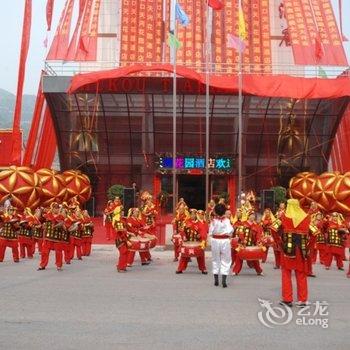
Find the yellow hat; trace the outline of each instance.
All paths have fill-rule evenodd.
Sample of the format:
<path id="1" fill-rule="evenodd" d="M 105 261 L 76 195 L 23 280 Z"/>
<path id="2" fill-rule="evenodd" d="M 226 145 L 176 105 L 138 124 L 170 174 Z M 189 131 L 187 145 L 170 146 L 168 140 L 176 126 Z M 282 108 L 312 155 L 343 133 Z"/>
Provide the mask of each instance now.
<path id="1" fill-rule="evenodd" d="M 301 207 L 299 201 L 296 199 L 288 199 L 287 204 L 287 206 L 285 214 L 286 217 L 292 219 L 294 227 L 297 227 L 307 216 L 307 215 Z"/>

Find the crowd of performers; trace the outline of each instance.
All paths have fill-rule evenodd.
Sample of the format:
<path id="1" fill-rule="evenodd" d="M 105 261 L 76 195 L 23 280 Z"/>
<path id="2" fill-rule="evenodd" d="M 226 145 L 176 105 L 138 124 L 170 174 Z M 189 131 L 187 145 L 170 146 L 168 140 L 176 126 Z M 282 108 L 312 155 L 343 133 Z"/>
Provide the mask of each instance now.
<path id="1" fill-rule="evenodd" d="M 188 208 L 184 200 L 180 198 L 173 223 L 174 262 L 180 260 L 176 273 L 181 273 L 186 269 L 188 261 L 193 257 L 197 257 L 199 271 L 206 274 L 205 259 L 204 255 L 208 237 L 211 237 L 212 265 L 215 286 L 219 286 L 219 275 L 222 275 L 222 286 L 227 288 L 227 276 L 231 270 L 233 275 L 239 275 L 245 260 L 249 268 L 254 268 L 258 276 L 263 276 L 262 264 L 266 261 L 269 248 L 273 249 L 274 255 L 274 269 L 281 269 L 282 281 L 282 302 L 290 306 L 293 300 L 291 273 L 295 270 L 299 305 L 303 306 L 307 300 L 307 277 L 316 277 L 313 271 L 313 266 L 318 258 L 328 271 L 334 259 L 339 270 L 344 270 L 343 263 L 345 259 L 345 246 L 348 246 L 349 238 L 348 225 L 341 214 L 335 212 L 327 215 L 320 211 L 316 203 L 312 203 L 307 213 L 300 206 L 298 200 L 290 199 L 286 203 L 281 203 L 275 215 L 270 209 L 265 209 L 262 216 L 257 221 L 257 213 L 247 200 L 233 215 L 223 199 L 217 204 L 212 200 L 208 205 L 206 212 Z M 350 266 L 346 277 L 350 277 Z"/>
<path id="2" fill-rule="evenodd" d="M 140 208 L 130 208 L 125 216 L 123 205 L 121 200 L 118 196 L 112 201 L 108 201 L 107 205 L 104 211 L 106 232 L 107 241 L 113 239 L 119 252 L 119 256 L 116 267 L 118 272 L 123 273 L 127 271 L 127 267 L 131 267 L 134 262 L 136 251 L 140 256 L 142 266 L 149 265 L 152 260 L 150 249 L 154 247 L 157 243 L 156 232 L 156 221 L 157 211 L 151 195 L 147 195 L 142 201 Z"/>
<path id="3" fill-rule="evenodd" d="M 55 263 L 58 271 L 62 270 L 63 261 L 69 265 L 76 254 L 77 259 L 82 260 L 82 256 L 89 256 L 91 252 L 91 247 L 94 227 L 90 217 L 87 211 L 80 208 L 79 203 L 75 197 L 67 203 L 58 204 L 54 202 L 48 207 L 39 207 L 32 211 L 30 208 L 26 208 L 22 211 L 11 205 L 0 208 L 0 263 L 4 260 L 6 248 L 12 248 L 13 261 L 16 263 L 25 258 L 32 259 L 36 251 L 41 255 L 40 264 L 37 270 L 44 270 L 48 264 L 51 250 L 55 253 Z"/>

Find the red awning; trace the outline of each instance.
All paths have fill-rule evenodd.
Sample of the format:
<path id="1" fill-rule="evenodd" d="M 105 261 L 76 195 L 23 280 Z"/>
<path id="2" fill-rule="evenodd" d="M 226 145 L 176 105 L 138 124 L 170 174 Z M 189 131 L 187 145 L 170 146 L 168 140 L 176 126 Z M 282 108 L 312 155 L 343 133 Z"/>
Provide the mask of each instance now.
<path id="1" fill-rule="evenodd" d="M 293 77 L 286 75 L 269 75 L 245 74 L 243 77 L 243 94 L 265 97 L 282 97 L 300 99 L 329 98 L 336 98 L 350 96 L 350 77 L 339 77 L 335 79 L 305 78 L 297 77 Z M 126 77 L 135 73 L 156 71 L 173 73 L 173 66 L 169 64 L 159 64 L 150 66 L 142 65 L 136 65 L 109 70 L 82 74 L 79 74 L 73 77 L 68 93 L 82 92 L 88 87 L 99 84 L 106 80 L 112 80 Z M 224 76 L 210 75 L 210 86 L 223 92 L 238 93 L 238 76 Z M 205 74 L 199 73 L 191 69 L 181 66 L 177 66 L 176 71 L 178 76 L 193 80 L 205 85 Z"/>

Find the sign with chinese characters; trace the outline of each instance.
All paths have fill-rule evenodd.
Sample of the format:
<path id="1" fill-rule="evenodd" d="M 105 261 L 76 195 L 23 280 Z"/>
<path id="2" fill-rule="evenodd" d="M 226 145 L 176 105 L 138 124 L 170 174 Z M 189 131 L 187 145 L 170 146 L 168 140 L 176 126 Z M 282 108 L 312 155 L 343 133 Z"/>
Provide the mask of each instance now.
<path id="1" fill-rule="evenodd" d="M 175 162 L 175 167 L 180 173 L 185 172 L 192 173 L 192 170 L 200 170 L 204 171 L 206 167 L 206 161 L 205 157 L 201 156 L 177 156 Z M 219 172 L 224 173 L 231 173 L 233 169 L 233 160 L 228 157 L 224 157 L 218 156 L 209 158 L 208 167 L 210 172 L 215 173 Z M 157 159 L 156 163 L 158 164 L 158 170 L 162 172 L 172 171 L 173 165 L 173 158 L 166 156 L 162 156 Z M 195 173 L 200 173 L 199 171 Z"/>

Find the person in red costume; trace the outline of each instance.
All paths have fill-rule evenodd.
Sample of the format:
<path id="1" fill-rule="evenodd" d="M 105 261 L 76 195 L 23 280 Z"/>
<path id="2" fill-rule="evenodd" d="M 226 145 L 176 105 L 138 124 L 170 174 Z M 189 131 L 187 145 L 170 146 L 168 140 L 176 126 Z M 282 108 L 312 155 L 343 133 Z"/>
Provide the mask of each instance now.
<path id="1" fill-rule="evenodd" d="M 262 233 L 262 228 L 255 220 L 255 214 L 254 210 L 250 209 L 247 214 L 248 216 L 248 220 L 243 222 L 236 234 L 239 238 L 239 245 L 245 247 L 253 246 L 258 245 L 261 241 L 262 236 L 263 232 Z M 233 275 L 238 275 L 242 269 L 243 261 L 239 257 L 237 253 L 235 256 L 235 261 L 233 267 Z M 263 276 L 263 271 L 260 265 L 260 261 L 250 261 L 250 266 L 254 268 L 258 276 Z"/>
<path id="2" fill-rule="evenodd" d="M 190 209 L 190 218 L 186 220 L 184 227 L 184 233 L 183 242 L 200 242 L 202 250 L 200 255 L 197 258 L 198 267 L 202 274 L 207 274 L 205 262 L 205 248 L 207 237 L 208 231 L 203 231 L 203 225 L 200 224 L 197 217 L 197 211 L 194 209 Z M 186 269 L 188 264 L 189 258 L 184 256 L 181 253 L 179 264 L 176 273 L 179 274 L 183 273 Z"/>
<path id="3" fill-rule="evenodd" d="M 19 224 L 18 241 L 19 239 L 20 255 L 21 259 L 23 259 L 27 256 L 30 259 L 34 258 L 33 257 L 33 246 L 34 242 L 32 236 L 32 231 L 30 226 L 29 223 L 33 215 L 30 208 L 25 208 L 23 214 L 19 216 L 20 220 Z"/>
<path id="4" fill-rule="evenodd" d="M 286 206 L 285 202 L 281 202 L 280 201 L 279 206 L 277 210 L 276 215 L 275 215 L 278 220 L 283 214 L 284 214 L 286 210 Z"/>
<path id="5" fill-rule="evenodd" d="M 234 244 L 231 244 L 231 259 L 232 265 L 234 264 L 236 256 L 237 251 L 236 253 L 235 247 L 236 249 L 236 242 L 238 245 L 239 237 L 238 233 L 242 231 L 243 223 L 242 217 L 243 215 L 242 210 L 241 208 L 237 208 L 235 216 L 232 218 L 230 214 L 230 222 L 233 227 L 234 230 L 232 235 L 232 239 L 234 242 Z"/>
<path id="6" fill-rule="evenodd" d="M 69 248 L 68 252 L 69 256 L 68 261 L 70 262 L 74 257 L 76 251 L 77 260 L 82 260 L 82 234 L 84 218 L 78 206 L 72 213 L 72 210 L 68 210 L 65 221 L 65 228 L 69 231 L 70 235 L 69 240 Z"/>
<path id="7" fill-rule="evenodd" d="M 282 286 L 282 297 L 281 304 L 291 307 L 293 304 L 292 271 L 294 271 L 296 276 L 298 301 L 297 306 L 304 307 L 307 305 L 308 295 L 307 273 L 308 271 L 307 262 L 309 238 L 309 233 L 317 231 L 317 227 L 311 225 L 310 216 L 305 213 L 301 208 L 298 199 L 288 199 L 285 213 L 280 216 L 278 220 L 273 224 L 272 229 L 279 233 L 279 238 L 278 242 L 282 248 L 281 264 Z"/>
<path id="8" fill-rule="evenodd" d="M 143 237 L 144 235 L 144 231 L 145 223 L 141 217 L 139 208 L 131 208 L 127 220 L 126 219 L 127 225 L 127 231 L 133 236 L 139 237 Z M 149 265 L 150 263 L 148 260 L 149 254 L 148 256 L 147 251 L 139 251 L 139 253 L 141 261 L 141 265 Z M 131 267 L 134 261 L 135 255 L 135 251 L 129 250 L 128 252 L 128 256 L 127 267 Z"/>
<path id="9" fill-rule="evenodd" d="M 329 219 L 324 218 L 323 214 L 321 212 L 317 213 L 318 218 L 319 218 L 317 226 L 318 228 L 318 232 L 316 236 L 316 243 L 314 252 L 313 257 L 313 263 L 316 263 L 317 259 L 317 253 L 319 253 L 319 257 L 320 263 L 324 265 L 325 264 L 328 247 L 326 243 L 326 238 L 325 234 L 326 230 L 326 225 L 325 225 L 328 220 Z"/>
<path id="10" fill-rule="evenodd" d="M 171 239 L 174 245 L 174 260 L 172 261 L 178 261 L 179 255 L 180 255 L 181 243 L 184 236 L 184 229 L 185 223 L 189 216 L 186 208 L 186 204 L 182 204 L 184 205 L 179 205 L 172 223 L 173 225 L 173 232 L 172 239 Z"/>
<path id="11" fill-rule="evenodd" d="M 310 232 L 309 239 L 309 253 L 307 259 L 308 273 L 308 277 L 316 277 L 316 276 L 313 271 L 313 264 L 315 264 L 317 251 L 316 250 L 317 238 L 323 228 L 323 222 L 322 213 L 318 211 L 310 210 L 309 210 L 308 214 L 311 215 L 311 221 L 312 225 L 317 227 L 317 231 Z M 310 209 L 313 207 L 311 205 Z M 316 202 L 311 202 L 314 203 Z"/>
<path id="12" fill-rule="evenodd" d="M 127 231 L 127 221 L 124 216 L 124 212 L 122 210 L 116 217 L 115 215 L 112 222 L 115 230 L 115 243 L 117 248 L 119 252 L 119 257 L 118 261 L 116 265 L 118 272 L 123 273 L 127 271 L 128 254 L 129 252 L 128 248 L 130 244 L 129 239 L 129 235 Z"/>
<path id="13" fill-rule="evenodd" d="M 36 208 L 34 214 L 31 218 L 29 224 L 31 228 L 32 232 L 33 240 L 33 254 L 35 254 L 35 250 L 37 244 L 38 250 L 41 255 L 43 241 L 42 216 L 42 208 Z"/>
<path id="14" fill-rule="evenodd" d="M 108 201 L 105 209 L 104 210 L 104 223 L 106 231 L 106 239 L 110 241 L 111 237 L 113 229 L 112 225 L 113 213 L 115 209 L 120 203 L 121 206 L 121 202 L 119 198 L 120 197 L 116 197 L 114 201 L 114 202 L 110 200 Z"/>
<path id="15" fill-rule="evenodd" d="M 341 214 L 333 212 L 330 217 L 325 224 L 327 249 L 324 263 L 326 270 L 329 270 L 334 256 L 337 266 L 339 270 L 344 270 L 343 263 L 343 259 L 345 252 L 344 243 L 344 239 L 345 235 L 348 231 L 344 220 Z"/>
<path id="16" fill-rule="evenodd" d="M 141 212 L 142 216 L 142 218 L 145 224 L 144 229 L 144 236 L 151 239 L 156 237 L 156 219 L 158 212 L 157 212 L 155 204 L 153 202 L 152 197 L 153 196 L 149 195 L 146 200 Z M 145 253 L 147 253 L 147 261 L 152 261 L 152 259 L 150 251 L 149 250 Z"/>
<path id="17" fill-rule="evenodd" d="M 271 209 L 267 208 L 264 211 L 262 218 L 260 223 L 263 229 L 264 237 L 264 238 L 268 238 L 271 237 L 275 240 L 273 236 L 275 236 L 274 235 L 271 229 L 271 226 L 276 219 L 272 213 Z M 274 269 L 278 269 L 280 268 L 281 256 L 281 252 L 278 246 L 274 243 L 273 244 L 273 248 L 275 260 Z M 268 253 L 269 247 L 266 247 L 266 258 L 262 261 L 264 262 L 266 261 Z"/>
<path id="18" fill-rule="evenodd" d="M 60 213 L 60 209 L 58 203 L 53 203 L 50 208 L 43 216 L 45 220 L 44 225 L 44 241 L 42 247 L 42 251 L 40 265 L 37 271 L 45 270 L 48 264 L 50 251 L 55 251 L 55 263 L 58 271 L 62 271 L 63 257 L 63 252 L 65 249 L 65 245 L 67 245 L 69 235 L 65 229 L 64 224 L 65 224 L 65 220 L 64 216 Z"/>
<path id="19" fill-rule="evenodd" d="M 3 262 L 6 249 L 8 247 L 12 249 L 13 261 L 18 264 L 19 260 L 18 239 L 17 228 L 18 230 L 18 223 L 19 219 L 16 213 L 16 208 L 10 206 L 5 209 L 4 213 L 0 217 L 1 226 L 0 235 L 0 262 Z"/>
<path id="20" fill-rule="evenodd" d="M 89 215 L 87 210 L 83 210 L 83 215 L 82 226 L 83 224 L 82 231 L 82 255 L 85 256 L 90 256 L 93 236 L 94 230 L 94 226 L 90 216 Z"/>

